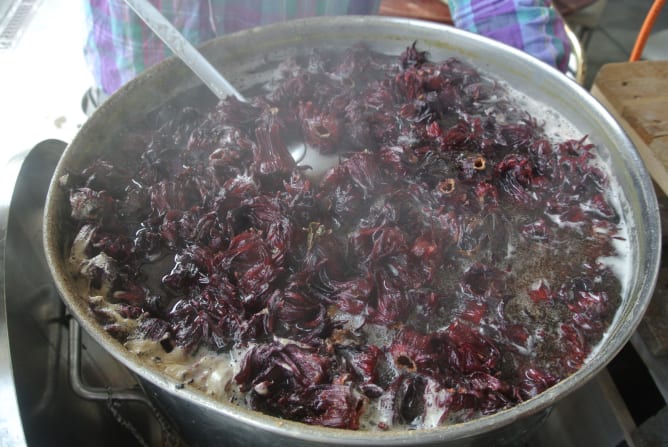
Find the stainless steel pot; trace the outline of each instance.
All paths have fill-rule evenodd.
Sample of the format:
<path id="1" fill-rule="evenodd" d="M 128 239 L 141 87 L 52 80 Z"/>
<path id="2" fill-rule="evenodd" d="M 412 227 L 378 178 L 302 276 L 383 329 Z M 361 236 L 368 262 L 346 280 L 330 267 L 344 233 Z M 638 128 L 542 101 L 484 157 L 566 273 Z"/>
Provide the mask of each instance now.
<path id="1" fill-rule="evenodd" d="M 57 168 L 48 194 L 44 223 L 46 255 L 55 281 L 65 302 L 82 325 L 99 343 L 137 375 L 149 394 L 169 415 L 193 445 L 438 445 L 494 445 L 516 441 L 545 417 L 551 405 L 590 379 L 611 360 L 631 336 L 651 297 L 659 265 L 660 231 L 657 203 L 652 183 L 636 151 L 619 126 L 600 104 L 571 80 L 544 64 L 516 50 L 484 38 L 448 27 L 420 21 L 372 17 L 340 17 L 296 21 L 245 31 L 210 42 L 201 50 L 241 90 L 265 81 L 277 63 L 289 55 L 316 47 L 347 48 L 362 40 L 375 50 L 397 55 L 415 40 L 435 61 L 454 56 L 470 62 L 562 115 L 602 148 L 603 155 L 629 204 L 623 211 L 630 225 L 633 266 L 627 291 L 613 323 L 600 346 L 579 371 L 533 399 L 496 414 L 456 425 L 419 431 L 365 432 L 330 429 L 282 420 L 216 401 L 161 374 L 128 353 L 121 344 L 103 331 L 90 315 L 86 304 L 77 294 L 64 264 L 69 244 L 66 228 L 68 218 L 67 195 L 58 187 L 57 178 L 70 171 L 78 171 L 102 151 L 111 150 L 117 133 L 169 100 L 197 86 L 199 82 L 179 60 L 168 60 L 147 71 L 115 94 L 90 118 L 66 150 Z"/>

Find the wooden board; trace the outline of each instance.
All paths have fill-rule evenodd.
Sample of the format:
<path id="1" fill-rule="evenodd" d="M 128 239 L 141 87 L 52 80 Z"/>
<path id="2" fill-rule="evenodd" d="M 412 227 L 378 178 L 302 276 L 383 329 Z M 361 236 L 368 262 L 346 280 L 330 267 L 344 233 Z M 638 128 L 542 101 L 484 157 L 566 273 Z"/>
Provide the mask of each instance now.
<path id="1" fill-rule="evenodd" d="M 409 18 L 433 21 L 451 25 L 453 24 L 452 19 L 448 5 L 441 0 L 382 0 L 379 7 L 379 15 Z"/>
<path id="2" fill-rule="evenodd" d="M 620 123 L 636 146 L 651 176 L 664 193 L 668 194 L 668 61 L 642 61 L 630 63 L 616 63 L 604 65 L 596 76 L 591 92 L 611 113 Z"/>

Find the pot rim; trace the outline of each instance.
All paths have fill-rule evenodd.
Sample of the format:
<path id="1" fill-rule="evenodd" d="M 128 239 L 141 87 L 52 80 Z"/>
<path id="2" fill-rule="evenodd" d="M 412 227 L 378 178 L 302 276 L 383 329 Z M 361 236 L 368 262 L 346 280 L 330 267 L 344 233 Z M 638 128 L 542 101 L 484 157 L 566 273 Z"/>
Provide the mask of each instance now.
<path id="1" fill-rule="evenodd" d="M 371 16 L 346 16 L 299 19 L 242 31 L 210 41 L 200 48 L 206 54 L 211 54 L 221 46 L 250 38 L 284 36 L 283 43 L 271 38 L 267 48 L 278 47 L 300 39 L 312 29 L 321 29 L 321 36 L 358 26 L 368 38 L 369 29 L 387 29 L 427 31 L 443 35 L 439 43 L 449 47 L 449 38 L 468 45 L 462 52 L 466 56 L 466 48 L 483 46 L 502 55 L 521 69 L 528 66 L 545 76 L 543 82 L 562 90 L 573 92 L 600 124 L 610 132 L 628 158 L 641 203 L 647 205 L 642 214 L 643 226 L 651 230 L 642 236 L 648 240 L 644 261 L 644 278 L 639 278 L 638 299 L 624 311 L 620 308 L 601 345 L 591 353 L 585 365 L 571 375 L 535 397 L 505 410 L 461 423 L 420 430 L 354 431 L 314 426 L 270 416 L 226 402 L 218 401 L 197 390 L 182 386 L 180 382 L 153 369 L 137 358 L 101 328 L 75 294 L 73 286 L 66 280 L 68 275 L 59 236 L 59 209 L 63 195 L 59 190 L 58 179 L 67 172 L 67 167 L 93 126 L 122 105 L 124 98 L 135 94 L 164 72 L 175 69 L 180 61 L 170 58 L 148 69 L 109 98 L 82 127 L 61 158 L 51 181 L 46 203 L 43 232 L 46 257 L 58 291 L 72 313 L 88 333 L 118 360 L 132 371 L 168 392 L 244 424 L 274 433 L 314 442 L 329 439 L 344 445 L 401 445 L 414 442 L 431 443 L 466 438 L 506 426 L 519 419 L 542 411 L 581 386 L 595 375 L 620 351 L 639 323 L 649 302 L 658 274 L 660 254 L 659 213 L 653 186 L 638 153 L 620 126 L 599 102 L 557 70 L 516 49 L 484 37 L 444 25 L 419 20 Z M 389 34 L 376 37 L 384 39 L 401 39 Z"/>

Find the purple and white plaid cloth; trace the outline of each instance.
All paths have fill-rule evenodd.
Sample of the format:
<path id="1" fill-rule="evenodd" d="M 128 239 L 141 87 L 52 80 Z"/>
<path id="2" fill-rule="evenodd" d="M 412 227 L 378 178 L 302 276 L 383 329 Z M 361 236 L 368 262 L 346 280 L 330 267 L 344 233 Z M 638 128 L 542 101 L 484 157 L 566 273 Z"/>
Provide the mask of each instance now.
<path id="1" fill-rule="evenodd" d="M 327 15 L 376 14 L 381 0 L 152 0 L 153 4 L 193 43 L 197 44 L 218 36 L 247 28 L 298 18 Z M 88 34 L 84 53 L 97 85 L 105 94 L 110 94 L 148 67 L 172 54 L 169 50 L 122 0 L 85 0 Z M 561 18 L 554 10 L 546 7 L 550 0 L 448 0 L 456 27 L 491 37 L 519 48 L 564 71 L 570 50 Z"/>
<path id="2" fill-rule="evenodd" d="M 453 21 L 458 28 L 465 29 L 505 43 L 522 50 L 547 63 L 565 72 L 568 66 L 568 60 L 571 50 L 570 44 L 565 31 L 563 20 L 557 11 L 551 7 L 551 0 L 449 0 L 449 4 Z"/>
<path id="3" fill-rule="evenodd" d="M 274 23 L 296 18 L 325 15 L 372 14 L 378 10 L 380 0 L 151 0 L 155 7 L 194 45 L 221 35 L 256 26 Z M 148 67 L 171 55 L 170 51 L 160 40 L 122 0 L 85 0 L 88 35 L 84 50 L 84 54 L 97 84 L 106 94 L 110 94 Z"/>

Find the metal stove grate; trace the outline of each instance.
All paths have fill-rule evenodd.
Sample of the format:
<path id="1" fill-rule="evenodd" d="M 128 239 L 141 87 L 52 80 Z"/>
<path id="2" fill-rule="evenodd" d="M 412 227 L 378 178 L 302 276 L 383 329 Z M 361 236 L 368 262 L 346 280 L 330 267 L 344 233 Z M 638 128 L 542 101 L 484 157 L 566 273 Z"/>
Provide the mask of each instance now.
<path id="1" fill-rule="evenodd" d="M 10 49 L 14 47 L 25 29 L 28 22 L 33 13 L 37 8 L 41 0 L 18 0 L 10 7 L 7 14 L 0 22 L 0 51 Z"/>

